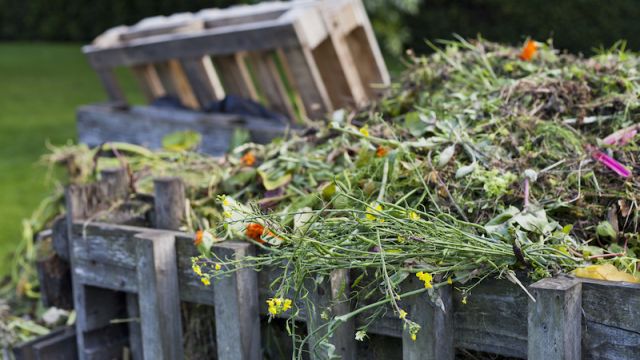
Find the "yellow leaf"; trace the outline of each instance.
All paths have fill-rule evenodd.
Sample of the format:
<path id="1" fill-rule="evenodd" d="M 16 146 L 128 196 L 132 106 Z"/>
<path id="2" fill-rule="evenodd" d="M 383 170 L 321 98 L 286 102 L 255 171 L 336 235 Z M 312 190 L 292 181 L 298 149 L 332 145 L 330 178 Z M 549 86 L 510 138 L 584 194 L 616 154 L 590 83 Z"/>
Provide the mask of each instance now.
<path id="1" fill-rule="evenodd" d="M 576 277 L 595 279 L 600 280 L 617 281 L 621 281 L 635 283 L 640 283 L 638 279 L 632 275 L 619 270 L 614 266 L 610 264 L 604 264 L 602 265 L 593 265 L 580 268 L 574 270 L 573 273 Z"/>

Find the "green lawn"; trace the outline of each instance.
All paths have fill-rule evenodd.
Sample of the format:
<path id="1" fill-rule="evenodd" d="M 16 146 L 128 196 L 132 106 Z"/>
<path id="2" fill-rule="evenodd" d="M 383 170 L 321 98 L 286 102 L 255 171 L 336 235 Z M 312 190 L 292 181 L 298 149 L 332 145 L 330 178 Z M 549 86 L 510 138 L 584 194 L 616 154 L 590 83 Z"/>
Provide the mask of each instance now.
<path id="1" fill-rule="evenodd" d="M 7 258 L 15 247 L 20 238 L 22 218 L 28 216 L 47 192 L 46 169 L 36 163 L 45 150 L 45 142 L 60 144 L 75 138 L 75 110 L 79 105 L 104 101 L 106 97 L 95 75 L 88 65 L 80 50 L 80 44 L 24 43 L 0 43 L 0 266 L 0 276 L 7 270 Z M 126 92 L 134 86 L 129 77 L 123 84 Z"/>

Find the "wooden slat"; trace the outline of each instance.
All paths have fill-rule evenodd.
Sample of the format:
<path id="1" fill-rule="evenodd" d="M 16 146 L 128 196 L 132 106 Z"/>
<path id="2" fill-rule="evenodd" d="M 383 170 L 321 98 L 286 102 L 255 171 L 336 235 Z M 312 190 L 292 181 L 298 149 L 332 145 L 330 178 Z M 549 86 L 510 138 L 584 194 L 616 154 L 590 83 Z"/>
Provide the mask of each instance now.
<path id="1" fill-rule="evenodd" d="M 229 55 L 243 51 L 256 51 L 269 50 L 298 44 L 298 38 L 292 23 L 279 20 L 205 30 L 194 34 L 168 35 L 161 35 L 150 38 L 137 40 L 128 45 L 124 45 L 107 48 L 99 48 L 89 45 L 84 47 L 83 51 L 95 69 L 112 68 L 118 66 L 130 66 L 147 63 L 156 63 L 178 58 L 192 58 L 210 55 L 214 56 Z"/>
<path id="2" fill-rule="evenodd" d="M 166 95 L 166 91 L 155 68 L 152 64 L 140 64 L 132 67 L 133 74 L 145 96 L 149 102 Z"/>
<path id="3" fill-rule="evenodd" d="M 291 75 L 291 82 L 294 86 L 297 93 L 301 97 L 306 115 L 312 118 L 317 119 L 332 111 L 333 107 L 326 87 L 317 64 L 313 56 L 311 51 L 300 46 L 295 46 L 280 49 L 283 61 L 283 65 Z"/>
<path id="4" fill-rule="evenodd" d="M 209 56 L 194 58 L 182 59 L 181 64 L 187 78 L 200 105 L 200 109 L 208 106 L 214 101 L 223 99 L 225 95 L 224 88 Z"/>
<path id="5" fill-rule="evenodd" d="M 257 281 L 257 273 L 251 269 L 242 269 L 222 278 L 214 279 L 213 285 L 214 289 L 215 316 L 217 324 L 226 324 L 226 326 L 216 326 L 216 335 L 218 355 L 219 360 L 255 360 L 262 359 Z M 252 256 L 255 250 L 251 244 L 244 242 L 224 242 L 214 246 L 213 250 L 216 255 L 222 259 L 234 261 L 238 260 L 245 256 Z"/>
<path id="6" fill-rule="evenodd" d="M 326 88 L 332 104 L 336 108 L 356 105 L 347 75 L 341 61 L 341 59 L 331 39 L 327 39 L 315 48 L 312 52 L 314 59 Z"/>
<path id="7" fill-rule="evenodd" d="M 229 56 L 222 56 L 213 58 L 215 65 L 219 70 L 219 74 L 221 75 L 223 84 L 227 94 L 235 95 L 254 100 L 258 100 L 258 94 L 252 80 L 248 69 L 245 62 L 246 54 L 242 52 Z"/>
<path id="8" fill-rule="evenodd" d="M 259 53 L 251 53 L 248 58 L 255 73 L 257 81 L 263 95 L 268 103 L 269 108 L 284 115 L 287 115 L 291 121 L 295 121 L 296 115 L 284 84 L 274 60 L 275 53 L 271 52 L 261 52 Z"/>
<path id="9" fill-rule="evenodd" d="M 402 300 L 398 306 L 408 313 L 407 317 L 419 325 L 420 329 L 416 336 L 416 341 L 412 340 L 410 334 L 408 326 L 403 328 L 403 360 L 453 360 L 455 356 L 454 345 L 452 289 L 449 285 L 434 291 L 436 291 L 442 302 L 442 306 L 433 302 L 426 293 Z M 424 284 L 414 276 L 410 276 L 403 284 L 403 291 L 409 291 L 424 288 Z"/>
<path id="10" fill-rule="evenodd" d="M 144 359 L 152 360 L 153 359 L 160 360 L 164 359 L 179 360 L 183 358 L 182 342 L 175 339 L 182 339 L 182 330 L 180 314 L 179 294 L 175 247 L 175 238 L 172 234 L 152 233 L 143 233 L 136 236 L 136 252 L 138 260 L 137 272 L 139 308 L 140 312 L 142 341 Z"/>
<path id="11" fill-rule="evenodd" d="M 574 279 L 566 277 L 544 279 L 535 283 L 529 287 L 534 298 L 529 300 L 528 311 L 528 360 L 582 360 L 581 347 L 581 312 L 582 302 L 581 283 Z"/>
<path id="12" fill-rule="evenodd" d="M 157 63 L 154 65 L 163 86 L 167 95 L 170 95 L 180 100 L 181 104 L 189 108 L 194 109 L 198 108 L 199 105 L 178 60 L 170 60 L 166 62 Z"/>
<path id="13" fill-rule="evenodd" d="M 133 360 L 143 359 L 142 329 L 141 328 L 140 314 L 139 299 L 138 295 L 133 293 L 127 293 L 126 297 L 127 315 L 129 320 L 128 324 L 129 336 L 129 347 Z"/>
<path id="14" fill-rule="evenodd" d="M 126 106 L 128 103 L 124 94 L 116 78 L 114 71 L 111 69 L 96 69 L 99 78 L 102 83 L 104 88 L 107 93 L 109 101 L 117 106 Z"/>
<path id="15" fill-rule="evenodd" d="M 135 276 L 136 273 L 134 268 L 123 267 L 111 264 L 107 264 L 93 260 L 89 261 L 78 258 L 75 259 L 73 270 L 73 276 L 75 280 L 83 284 L 108 289 L 119 291 L 133 292 L 137 292 L 138 288 Z"/>
<path id="16" fill-rule="evenodd" d="M 306 286 L 309 291 L 309 297 L 310 307 L 306 308 L 308 333 L 312 334 L 309 343 L 310 358 L 316 360 L 327 359 L 327 349 L 322 346 L 322 339 L 326 336 L 327 332 L 326 321 L 321 318 L 321 314 L 326 311 L 330 313 L 332 317 L 343 315 L 351 311 L 347 293 L 350 286 L 348 270 L 339 269 L 332 272 L 329 278 L 320 284 L 315 283 L 313 279 L 308 279 Z M 355 321 L 352 319 L 343 323 L 336 328 L 334 333 L 328 341 L 335 346 L 335 350 L 337 355 L 346 360 L 353 360 L 357 359 L 355 339 Z"/>

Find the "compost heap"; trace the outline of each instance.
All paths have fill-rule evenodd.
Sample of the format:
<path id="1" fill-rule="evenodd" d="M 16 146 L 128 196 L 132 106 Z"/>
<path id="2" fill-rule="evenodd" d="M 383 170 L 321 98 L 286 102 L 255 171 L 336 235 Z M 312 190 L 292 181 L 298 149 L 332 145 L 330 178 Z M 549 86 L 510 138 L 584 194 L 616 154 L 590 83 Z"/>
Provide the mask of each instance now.
<path id="1" fill-rule="evenodd" d="M 640 58 L 619 44 L 588 59 L 560 53 L 547 44 L 530 42 L 523 50 L 478 40 L 471 42 L 461 40 L 434 47 L 435 53 L 427 57 L 408 56 L 406 72 L 379 103 L 358 112 L 337 111 L 325 122 L 267 145 L 243 144 L 223 158 L 213 158 L 188 150 L 195 134 L 181 133 L 166 139 L 166 150 L 154 152 L 128 144 L 106 144 L 96 150 L 77 145 L 55 148 L 46 160 L 69 167 L 74 182 L 91 181 L 102 167 L 127 166 L 135 193 L 150 192 L 153 176 L 180 175 L 187 185 L 189 211 L 184 230 L 196 233 L 195 243 L 203 255 L 192 264 L 204 285 L 241 268 L 280 269 L 281 275 L 271 284 L 272 298 L 264 305 L 272 316 L 290 316 L 291 326 L 301 306 L 308 306 L 311 313 L 321 314 L 329 333 L 342 322 L 359 314 L 367 319 L 353 336 L 365 340 L 368 324 L 385 314 L 401 318 L 413 339 L 419 338 L 419 327 L 402 307 L 403 298 L 425 292 L 439 305 L 438 288 L 452 283 L 465 302 L 473 300 L 473 288 L 487 277 L 500 277 L 519 283 L 577 269 L 579 275 L 612 280 L 636 281 L 640 240 L 638 235 L 637 124 L 639 118 Z M 337 269 L 351 269 L 356 278 L 341 293 L 352 302 L 352 313 L 337 316 L 328 308 L 316 309 L 309 292 Z M 210 251 L 214 242 L 239 238 L 256 243 L 264 251 L 241 260 L 220 259 Z M 425 286 L 404 291 L 400 284 L 408 277 L 417 278 Z M 333 352 L 327 336 L 312 351 Z"/>

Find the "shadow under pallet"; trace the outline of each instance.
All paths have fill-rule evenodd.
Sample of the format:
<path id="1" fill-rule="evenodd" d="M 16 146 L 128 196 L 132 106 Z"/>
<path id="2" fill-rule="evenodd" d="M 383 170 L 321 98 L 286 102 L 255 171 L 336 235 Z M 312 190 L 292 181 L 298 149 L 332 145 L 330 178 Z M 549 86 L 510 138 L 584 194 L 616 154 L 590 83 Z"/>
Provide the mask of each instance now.
<path id="1" fill-rule="evenodd" d="M 122 170 L 104 171 L 101 181 L 93 184 L 69 187 L 67 191 L 69 257 L 71 261 L 75 306 L 77 313 L 76 335 L 79 359 L 103 359 L 121 356 L 123 346 L 129 348 L 134 359 L 183 359 L 180 302 L 213 306 L 217 354 L 210 357 L 221 359 L 261 359 L 271 343 L 262 336 L 272 325 L 261 324 L 267 314 L 266 300 L 273 296 L 268 286 L 278 275 L 277 271 L 244 269 L 204 286 L 193 272 L 191 258 L 199 254 L 192 243 L 192 235 L 175 230 L 181 219 L 181 206 L 184 202 L 184 189 L 180 180 L 173 178 L 156 179 L 151 220 L 152 228 L 121 224 L 126 222 L 121 215 L 117 223 L 96 222 L 98 215 L 129 196 L 126 173 Z M 367 320 L 365 313 L 343 324 L 331 340 L 344 359 L 369 359 L 377 353 L 380 359 L 454 359 L 456 348 L 480 351 L 499 355 L 536 360 L 559 359 L 633 359 L 640 355 L 640 285 L 590 280 L 562 276 L 525 284 L 537 301 L 532 301 L 518 286 L 505 280 L 486 280 L 475 288 L 465 304 L 452 286 L 439 289 L 447 312 L 433 305 L 426 294 L 403 299 L 402 308 L 407 309 L 422 328 L 415 342 L 410 339 L 400 320 L 390 311 L 367 329 L 373 341 L 389 341 L 386 351 L 374 351 L 370 345 L 355 341 L 355 330 Z M 331 298 L 332 289 L 349 283 L 349 269 L 337 269 L 329 280 L 315 288 L 310 295 L 315 304 L 330 306 L 333 316 L 350 312 L 350 303 Z M 219 257 L 239 259 L 257 251 L 249 242 L 229 241 L 216 244 L 213 250 Z M 325 322 L 300 304 L 302 310 L 297 320 L 311 332 Z M 420 286 L 419 282 L 408 279 L 403 285 L 407 290 Z M 112 319 L 133 318 L 140 320 L 114 324 Z M 310 351 L 311 359 L 322 359 L 322 355 Z M 315 349 L 312 336 L 308 349 Z"/>

